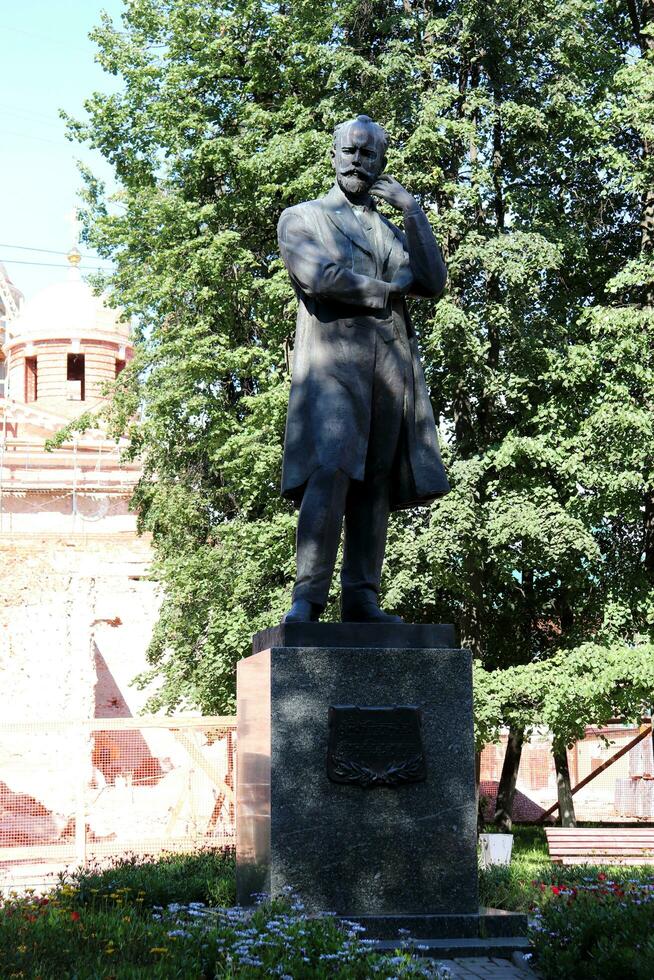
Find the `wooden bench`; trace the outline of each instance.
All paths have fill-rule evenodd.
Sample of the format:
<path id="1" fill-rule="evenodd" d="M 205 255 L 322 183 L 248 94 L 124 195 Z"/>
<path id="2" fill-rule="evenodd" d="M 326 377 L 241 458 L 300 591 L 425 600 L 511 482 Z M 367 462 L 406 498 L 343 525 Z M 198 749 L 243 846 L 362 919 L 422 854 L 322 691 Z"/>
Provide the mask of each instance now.
<path id="1" fill-rule="evenodd" d="M 596 864 L 649 865 L 654 864 L 654 827 L 631 826 L 622 828 L 546 828 L 547 843 L 552 861 L 559 864 Z"/>

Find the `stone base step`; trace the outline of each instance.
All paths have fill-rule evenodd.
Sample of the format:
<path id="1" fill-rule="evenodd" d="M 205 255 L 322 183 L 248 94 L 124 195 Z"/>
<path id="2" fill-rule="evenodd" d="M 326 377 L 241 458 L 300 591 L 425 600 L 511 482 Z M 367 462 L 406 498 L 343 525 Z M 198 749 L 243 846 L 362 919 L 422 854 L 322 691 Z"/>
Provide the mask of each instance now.
<path id="1" fill-rule="evenodd" d="M 355 922 L 364 928 L 364 938 L 394 941 L 405 940 L 421 941 L 423 938 L 431 940 L 460 939 L 473 940 L 491 938 L 513 937 L 527 934 L 527 917 L 524 913 L 510 912 L 494 908 L 480 907 L 477 913 L 463 913 L 400 915 L 363 915 L 342 916 L 343 920 Z"/>
<path id="2" fill-rule="evenodd" d="M 446 939 L 394 940 L 375 940 L 374 950 L 381 953 L 392 953 L 397 950 L 413 952 L 417 955 L 437 959 L 455 959 L 467 957 L 487 957 L 509 959 L 517 952 L 528 953 L 531 948 L 529 940 L 521 935 L 513 937 Z"/>

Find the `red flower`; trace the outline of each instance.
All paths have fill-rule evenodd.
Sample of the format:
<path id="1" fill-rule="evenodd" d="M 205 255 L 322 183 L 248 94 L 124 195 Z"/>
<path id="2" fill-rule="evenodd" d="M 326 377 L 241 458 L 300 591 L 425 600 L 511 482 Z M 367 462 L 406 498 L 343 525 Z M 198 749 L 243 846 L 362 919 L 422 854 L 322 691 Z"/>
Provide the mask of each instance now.
<path id="1" fill-rule="evenodd" d="M 80 920 L 80 914 L 76 911 L 72 911 L 71 914 L 71 920 L 76 922 Z"/>
<path id="2" fill-rule="evenodd" d="M 607 879 L 607 875 L 605 873 L 601 872 L 598 875 L 598 880 L 600 881 L 604 881 Z"/>
<path id="3" fill-rule="evenodd" d="M 558 886 L 552 885 L 551 890 L 554 895 L 559 895 L 559 894 L 561 890 Z"/>

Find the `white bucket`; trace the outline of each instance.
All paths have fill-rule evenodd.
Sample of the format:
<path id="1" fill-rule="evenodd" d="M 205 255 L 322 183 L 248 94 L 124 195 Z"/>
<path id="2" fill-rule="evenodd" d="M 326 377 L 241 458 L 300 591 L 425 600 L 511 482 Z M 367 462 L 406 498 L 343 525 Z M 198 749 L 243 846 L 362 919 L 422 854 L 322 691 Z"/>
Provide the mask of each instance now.
<path id="1" fill-rule="evenodd" d="M 480 847 L 480 862 L 482 868 L 487 868 L 494 865 L 502 865 L 507 866 L 510 864 L 512 851 L 513 835 L 504 833 L 482 833 L 479 835 Z"/>

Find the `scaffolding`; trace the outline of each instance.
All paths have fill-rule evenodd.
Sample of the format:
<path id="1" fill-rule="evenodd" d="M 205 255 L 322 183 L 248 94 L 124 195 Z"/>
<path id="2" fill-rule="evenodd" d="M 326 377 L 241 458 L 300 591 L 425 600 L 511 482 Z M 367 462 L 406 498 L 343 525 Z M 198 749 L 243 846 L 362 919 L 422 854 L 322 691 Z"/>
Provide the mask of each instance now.
<path id="1" fill-rule="evenodd" d="M 602 728 L 588 727 L 585 737 L 567 751 L 576 817 L 582 822 L 617 823 L 654 823 L 654 749 L 651 721 L 647 720 L 639 727 L 617 723 Z M 518 772 L 512 818 L 517 822 L 544 822 L 558 819 L 557 781 L 552 750 L 551 732 L 535 732 L 523 746 Z M 482 752 L 480 768 L 480 793 L 485 805 L 485 816 L 492 819 L 507 741 L 506 735 L 499 744 L 486 746 Z"/>
<path id="2" fill-rule="evenodd" d="M 67 521 L 69 531 L 93 531 L 93 525 L 102 522 L 105 518 L 128 513 L 128 501 L 140 474 L 140 466 L 123 460 L 123 447 L 111 441 L 100 431 L 73 436 L 71 442 L 49 452 L 45 450 L 45 439 L 19 433 L 29 423 L 43 428 L 50 427 L 54 436 L 53 420 L 34 406 L 0 399 L 0 532 L 22 531 L 29 515 L 52 513 Z M 15 528 L 17 518 L 12 519 L 11 514 L 19 514 L 21 527 Z M 46 528 L 34 526 L 33 530 L 40 531 Z"/>

